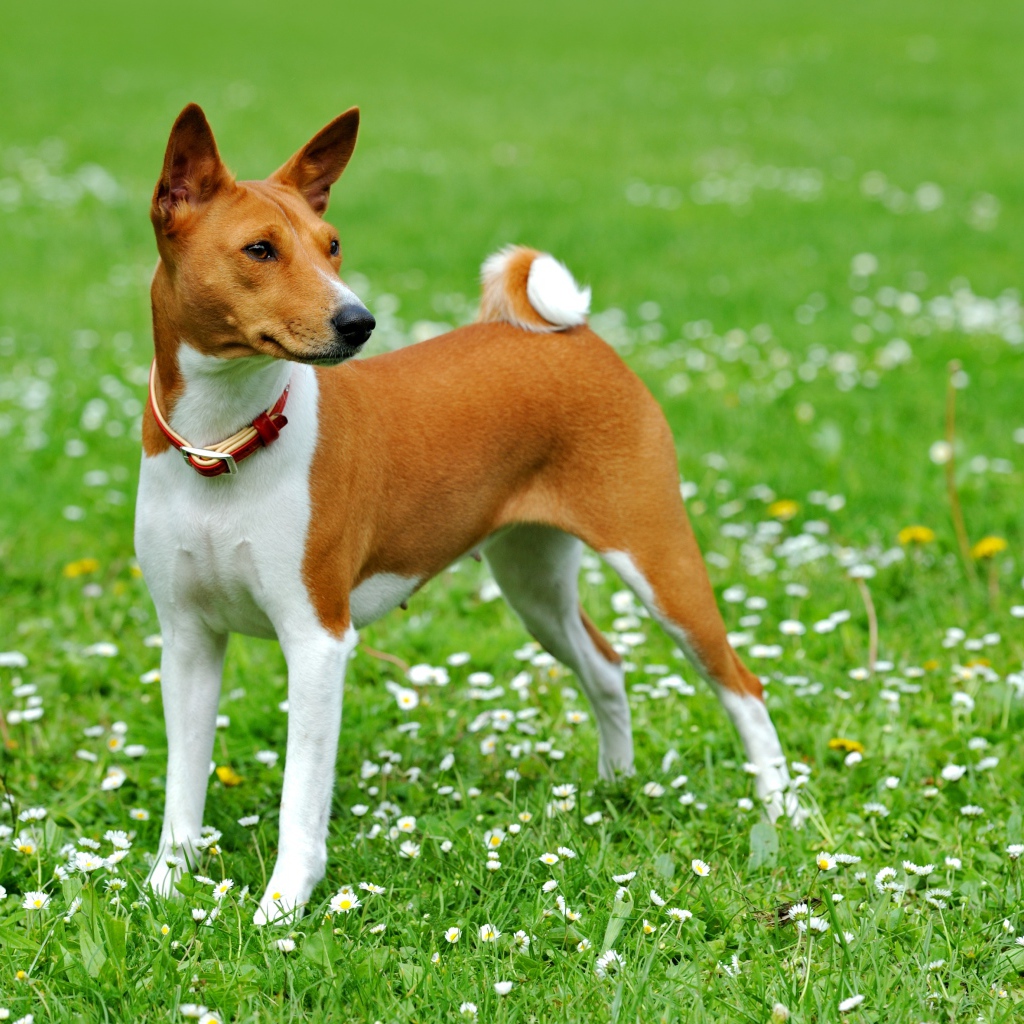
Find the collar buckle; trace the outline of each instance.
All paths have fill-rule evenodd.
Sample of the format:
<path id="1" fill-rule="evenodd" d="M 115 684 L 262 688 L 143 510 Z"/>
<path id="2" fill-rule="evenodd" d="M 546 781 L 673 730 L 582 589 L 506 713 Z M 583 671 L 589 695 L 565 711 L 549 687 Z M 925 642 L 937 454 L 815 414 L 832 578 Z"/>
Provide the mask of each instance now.
<path id="1" fill-rule="evenodd" d="M 237 461 L 232 454 L 206 449 L 187 446 L 181 446 L 179 449 L 186 463 L 192 464 L 190 456 L 206 459 L 219 460 L 224 464 L 229 475 L 238 473 Z"/>

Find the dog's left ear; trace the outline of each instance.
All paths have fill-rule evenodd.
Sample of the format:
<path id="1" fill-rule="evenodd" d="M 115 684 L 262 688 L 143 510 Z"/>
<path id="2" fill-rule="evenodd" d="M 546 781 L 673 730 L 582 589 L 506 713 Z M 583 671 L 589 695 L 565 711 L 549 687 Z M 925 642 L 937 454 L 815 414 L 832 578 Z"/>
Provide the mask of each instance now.
<path id="1" fill-rule="evenodd" d="M 359 110 L 354 106 L 339 116 L 323 129 L 268 179 L 273 182 L 288 185 L 298 190 L 317 214 L 322 216 L 327 211 L 330 188 L 343 172 L 355 147 L 359 123 Z"/>

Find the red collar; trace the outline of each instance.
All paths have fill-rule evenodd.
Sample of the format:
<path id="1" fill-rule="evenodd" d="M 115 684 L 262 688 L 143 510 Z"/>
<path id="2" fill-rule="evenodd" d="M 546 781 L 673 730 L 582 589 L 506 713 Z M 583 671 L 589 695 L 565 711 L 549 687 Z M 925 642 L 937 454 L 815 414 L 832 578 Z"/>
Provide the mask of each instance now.
<path id="1" fill-rule="evenodd" d="M 209 477 L 237 473 L 237 463 L 248 457 L 260 448 L 268 446 L 275 441 L 289 420 L 282 414 L 287 401 L 290 384 L 286 387 L 274 406 L 258 415 L 251 423 L 227 439 L 207 448 L 198 448 L 190 446 L 187 440 L 173 430 L 160 411 L 155 392 L 156 360 L 151 365 L 149 381 L 149 404 L 157 425 L 173 446 L 180 451 L 186 462 L 201 475 Z"/>

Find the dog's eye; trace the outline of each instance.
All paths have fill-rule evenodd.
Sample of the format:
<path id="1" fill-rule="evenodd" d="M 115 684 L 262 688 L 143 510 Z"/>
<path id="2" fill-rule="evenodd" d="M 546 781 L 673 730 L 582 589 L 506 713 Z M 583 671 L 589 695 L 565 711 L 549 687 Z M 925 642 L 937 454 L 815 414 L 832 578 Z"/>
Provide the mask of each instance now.
<path id="1" fill-rule="evenodd" d="M 273 246 L 268 241 L 258 241 L 243 248 L 243 251 L 251 258 L 257 261 L 267 261 L 276 259 L 276 252 Z"/>
<path id="2" fill-rule="evenodd" d="M 332 239 L 329 249 L 330 255 L 333 257 L 339 255 L 340 251 L 340 245 L 338 239 Z"/>

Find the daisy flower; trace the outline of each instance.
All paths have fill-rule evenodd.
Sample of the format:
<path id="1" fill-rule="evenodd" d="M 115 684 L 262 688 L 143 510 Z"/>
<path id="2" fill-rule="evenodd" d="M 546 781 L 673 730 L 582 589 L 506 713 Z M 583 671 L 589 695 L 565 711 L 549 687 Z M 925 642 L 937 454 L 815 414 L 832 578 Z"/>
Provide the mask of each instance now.
<path id="1" fill-rule="evenodd" d="M 610 949 L 599 956 L 595 964 L 595 974 L 600 978 L 604 978 L 620 969 L 625 964 L 623 959 L 614 949 Z"/>
<path id="2" fill-rule="evenodd" d="M 213 893 L 214 898 L 219 900 L 226 896 L 233 886 L 234 884 L 233 880 L 229 878 L 225 878 L 214 886 Z"/>
<path id="3" fill-rule="evenodd" d="M 691 866 L 694 874 L 701 878 L 708 877 L 711 872 L 710 866 L 702 860 L 698 859 L 692 859 Z"/>
<path id="4" fill-rule="evenodd" d="M 447 942 L 452 944 L 458 941 L 461 936 L 461 929 L 456 926 L 451 926 L 445 931 L 444 936 Z"/>
<path id="5" fill-rule="evenodd" d="M 362 882 L 358 885 L 360 889 L 375 895 L 382 895 L 386 893 L 386 888 L 369 882 Z"/>
<path id="6" fill-rule="evenodd" d="M 902 865 L 907 873 L 922 877 L 926 877 L 935 871 L 935 864 L 918 865 L 908 860 L 903 860 Z"/>
<path id="7" fill-rule="evenodd" d="M 879 892 L 886 892 L 891 886 L 891 880 L 896 877 L 896 870 L 888 866 L 882 868 L 876 873 L 875 880 L 875 885 Z"/>
<path id="8" fill-rule="evenodd" d="M 831 870 L 835 867 L 837 862 L 835 857 L 826 852 L 822 851 L 816 856 L 816 863 L 819 870 L 824 872 Z"/>
<path id="9" fill-rule="evenodd" d="M 510 992 L 513 986 L 513 981 L 498 981 L 494 983 L 494 991 L 500 996 L 505 996 Z"/>
<path id="10" fill-rule="evenodd" d="M 665 912 L 669 917 L 678 922 L 682 923 L 693 917 L 692 913 L 688 910 L 674 907 L 669 909 Z"/>
<path id="11" fill-rule="evenodd" d="M 29 834 L 23 832 L 16 837 L 12 843 L 12 849 L 27 856 L 34 855 L 38 849 L 38 845 L 33 837 Z"/>
<path id="12" fill-rule="evenodd" d="M 50 897 L 45 892 L 37 891 L 29 891 L 24 894 L 22 903 L 22 907 L 27 910 L 44 910 L 50 901 Z"/>
<path id="13" fill-rule="evenodd" d="M 275 940 L 274 944 L 275 948 L 281 952 L 286 953 L 294 951 L 296 944 L 293 939 L 286 937 Z"/>
<path id="14" fill-rule="evenodd" d="M 105 859 L 94 854 L 81 851 L 75 853 L 74 862 L 74 867 L 78 870 L 84 872 L 91 872 L 96 870 L 105 866 Z"/>
<path id="15" fill-rule="evenodd" d="M 343 888 L 331 899 L 329 907 L 332 913 L 348 913 L 362 905 L 361 902 L 351 889 L 347 889 Z"/>
<path id="16" fill-rule="evenodd" d="M 560 858 L 555 853 L 545 852 L 538 858 L 540 862 L 546 865 L 551 866 L 558 863 Z"/>

